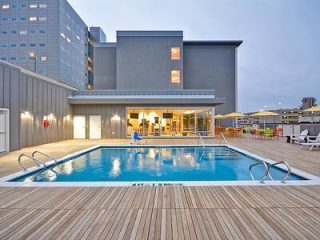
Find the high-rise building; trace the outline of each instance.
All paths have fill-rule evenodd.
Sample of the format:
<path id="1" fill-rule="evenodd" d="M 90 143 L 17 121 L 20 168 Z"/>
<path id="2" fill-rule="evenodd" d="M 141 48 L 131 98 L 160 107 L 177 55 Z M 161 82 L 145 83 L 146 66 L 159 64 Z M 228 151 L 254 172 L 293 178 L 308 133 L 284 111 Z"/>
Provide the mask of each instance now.
<path id="1" fill-rule="evenodd" d="M 88 83 L 89 76 L 88 71 L 89 66 L 88 57 L 88 27 L 76 12 L 66 0 L 37 0 L 33 1 L 19 0 L 12 1 L 8 0 L 0 0 L 0 59 L 38 73 L 79 88 L 84 89 Z"/>

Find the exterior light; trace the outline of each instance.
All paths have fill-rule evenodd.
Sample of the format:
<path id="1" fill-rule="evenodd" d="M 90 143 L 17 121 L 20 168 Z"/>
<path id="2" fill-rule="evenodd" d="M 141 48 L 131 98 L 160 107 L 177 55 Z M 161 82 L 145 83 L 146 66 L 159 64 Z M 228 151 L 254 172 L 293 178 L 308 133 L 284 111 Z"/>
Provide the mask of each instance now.
<path id="1" fill-rule="evenodd" d="M 117 113 L 110 119 L 116 121 L 120 121 L 121 118 L 120 117 Z"/>
<path id="2" fill-rule="evenodd" d="M 21 113 L 21 118 L 26 119 L 31 118 L 31 115 L 29 111 L 25 111 Z"/>
<path id="3" fill-rule="evenodd" d="M 70 115 L 67 115 L 66 118 L 67 121 L 70 121 L 71 117 Z"/>
<path id="4" fill-rule="evenodd" d="M 93 88 L 91 84 L 87 84 L 87 88 L 88 90 L 92 90 Z"/>

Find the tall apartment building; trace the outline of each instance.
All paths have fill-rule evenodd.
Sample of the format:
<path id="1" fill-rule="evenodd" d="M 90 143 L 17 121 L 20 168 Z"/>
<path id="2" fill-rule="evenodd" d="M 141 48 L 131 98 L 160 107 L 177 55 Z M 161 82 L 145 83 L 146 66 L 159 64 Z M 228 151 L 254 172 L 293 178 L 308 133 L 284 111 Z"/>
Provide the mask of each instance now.
<path id="1" fill-rule="evenodd" d="M 86 88 L 89 76 L 88 69 L 88 27 L 66 0 L 34 0 L 30 1 L 24 0 L 17 0 L 13 1 L 7 0 L 0 0 L 0 59 L 40 74 L 82 89 Z"/>

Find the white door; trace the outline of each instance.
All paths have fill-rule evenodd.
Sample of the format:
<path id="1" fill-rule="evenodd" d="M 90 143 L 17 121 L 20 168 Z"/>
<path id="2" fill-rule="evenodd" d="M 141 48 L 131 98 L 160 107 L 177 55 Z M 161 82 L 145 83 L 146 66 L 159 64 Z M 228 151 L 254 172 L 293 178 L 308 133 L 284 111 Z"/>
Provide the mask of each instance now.
<path id="1" fill-rule="evenodd" d="M 97 115 L 93 115 L 89 116 L 90 129 L 89 133 L 90 139 L 101 139 L 101 116 Z"/>
<path id="2" fill-rule="evenodd" d="M 74 139 L 85 139 L 86 131 L 85 122 L 85 116 L 74 116 Z"/>

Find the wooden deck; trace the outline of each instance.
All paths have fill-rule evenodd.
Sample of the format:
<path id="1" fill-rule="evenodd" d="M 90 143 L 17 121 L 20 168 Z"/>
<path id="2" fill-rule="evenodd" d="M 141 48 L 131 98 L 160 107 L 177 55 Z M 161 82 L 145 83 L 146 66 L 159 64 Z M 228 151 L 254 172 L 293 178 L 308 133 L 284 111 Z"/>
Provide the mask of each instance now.
<path id="1" fill-rule="evenodd" d="M 0 239 L 319 239 L 320 233 L 320 186 L 229 186 L 227 187 L 126 187 L 100 188 L 96 187 L 52 188 L 24 188 L 0 187 Z M 292 166 L 320 177 L 320 150 L 312 152 L 301 149 L 295 145 L 285 143 L 283 139 L 271 141 L 267 140 L 255 140 L 248 137 L 236 139 L 228 139 L 232 145 L 249 151 L 255 154 L 278 161 L 286 159 Z M 21 170 L 16 161 L 19 154 L 23 153 L 30 153 L 36 149 L 41 150 L 57 158 L 99 144 L 129 144 L 129 139 L 117 140 L 81 141 L 74 140 L 44 145 L 25 149 L 0 156 L 0 177 Z M 196 144 L 196 139 L 182 139 L 168 140 L 158 139 L 156 140 L 147 140 L 147 144 Z M 214 140 L 210 139 L 206 143 L 219 143 L 219 139 Z M 25 161 L 30 166 L 31 162 Z"/>
<path id="2" fill-rule="evenodd" d="M 0 188 L 0 239 L 319 239 L 320 231 L 320 186 L 252 187 L 141 187 L 107 188 Z"/>

